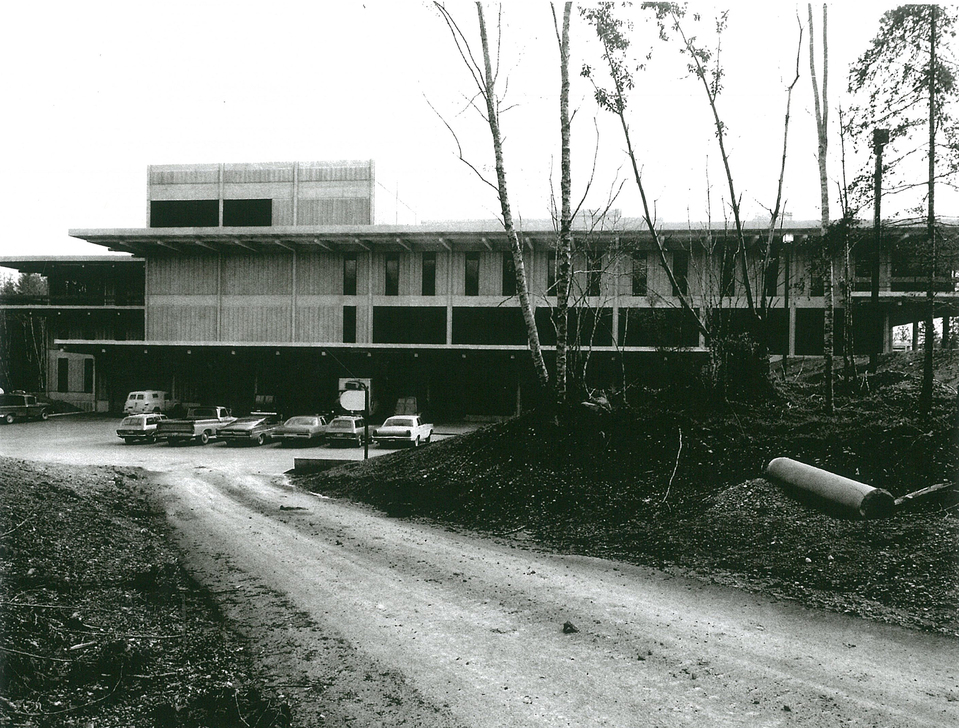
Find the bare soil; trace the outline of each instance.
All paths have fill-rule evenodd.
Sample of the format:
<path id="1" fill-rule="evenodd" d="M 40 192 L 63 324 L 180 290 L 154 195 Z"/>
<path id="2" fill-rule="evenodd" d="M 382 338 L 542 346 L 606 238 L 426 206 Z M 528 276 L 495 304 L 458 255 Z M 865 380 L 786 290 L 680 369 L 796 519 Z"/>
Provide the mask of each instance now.
<path id="1" fill-rule="evenodd" d="M 695 390 L 635 393 L 629 406 L 611 412 L 576 407 L 562 415 L 534 413 L 458 438 L 295 480 L 302 489 L 364 502 L 407 520 L 438 522 L 528 547 L 617 559 L 876 621 L 956 637 L 959 633 L 959 514 L 951 495 L 884 518 L 870 521 L 842 519 L 801 501 L 761 476 L 770 457 L 789 456 L 887 489 L 897 496 L 954 478 L 957 459 L 955 378 L 959 365 L 955 352 L 945 352 L 938 362 L 942 376 L 932 417 L 918 418 L 913 411 L 920 364 L 908 356 L 890 357 L 880 374 L 840 396 L 835 416 L 822 415 L 814 370 L 781 381 L 774 401 L 704 409 Z M 266 627 L 238 623 L 227 599 L 192 580 L 158 500 L 153 479 L 139 469 L 54 466 L 0 458 L 0 726 L 276 726 L 325 724 L 315 711 L 307 717 L 283 679 L 290 665 L 264 658 L 263 645 L 251 648 L 250 631 Z M 352 724 L 448 725 L 448 716 L 422 699 L 400 676 L 378 672 L 334 637 L 320 638 L 331 664 L 355 675 L 352 681 L 329 680 L 328 702 L 352 701 L 364 684 L 370 686 L 369 710 Z M 289 613 L 280 595 L 261 594 L 262 618 Z"/>

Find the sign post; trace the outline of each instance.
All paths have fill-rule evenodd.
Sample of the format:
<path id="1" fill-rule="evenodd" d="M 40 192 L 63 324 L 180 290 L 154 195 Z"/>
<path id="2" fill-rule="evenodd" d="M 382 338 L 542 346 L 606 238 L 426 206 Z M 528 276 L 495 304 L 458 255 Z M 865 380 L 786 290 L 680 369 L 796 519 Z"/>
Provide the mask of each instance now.
<path id="1" fill-rule="evenodd" d="M 369 443 L 369 392 L 365 382 L 358 380 L 352 380 L 346 384 L 347 388 L 340 392 L 339 399 L 340 406 L 344 409 L 351 412 L 363 412 L 364 420 L 364 460 L 368 459 Z"/>

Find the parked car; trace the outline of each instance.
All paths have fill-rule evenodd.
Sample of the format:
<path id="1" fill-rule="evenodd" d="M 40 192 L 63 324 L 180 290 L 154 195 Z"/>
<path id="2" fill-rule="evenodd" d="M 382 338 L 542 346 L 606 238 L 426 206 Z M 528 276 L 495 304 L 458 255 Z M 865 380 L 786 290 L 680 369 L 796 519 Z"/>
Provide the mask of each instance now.
<path id="1" fill-rule="evenodd" d="M 372 440 L 378 444 L 406 444 L 417 448 L 421 443 L 430 443 L 434 425 L 422 422 L 420 415 L 395 415 L 386 419 L 382 425 L 374 429 L 371 434 Z"/>
<path id="2" fill-rule="evenodd" d="M 282 420 L 278 414 L 272 413 L 255 412 L 248 416 L 238 418 L 218 431 L 217 437 L 229 445 L 236 444 L 246 444 L 263 445 L 270 439 L 274 432 L 281 424 Z"/>
<path id="3" fill-rule="evenodd" d="M 50 409 L 48 405 L 37 400 L 36 396 L 20 392 L 15 392 L 6 394 L 0 394 L 0 421 L 6 424 L 11 424 L 18 419 L 40 419 L 45 420 L 49 417 Z"/>
<path id="4" fill-rule="evenodd" d="M 327 427 L 326 434 L 326 439 L 330 444 L 347 442 L 356 444 L 358 446 L 364 444 L 365 432 L 365 422 L 363 416 L 343 415 L 334 418 Z"/>
<path id="5" fill-rule="evenodd" d="M 176 403 L 170 396 L 168 392 L 157 390 L 143 390 L 139 391 L 133 391 L 129 393 L 123 409 L 125 414 L 157 413 L 168 412 L 175 407 Z"/>
<path id="6" fill-rule="evenodd" d="M 300 443 L 313 444 L 321 442 L 325 439 L 328 425 L 327 418 L 321 415 L 302 415 L 289 418 L 279 427 L 274 430 L 272 436 L 274 440 L 278 440 L 283 444 L 293 444 Z"/>
<path id="7" fill-rule="evenodd" d="M 195 440 L 204 445 L 217 436 L 221 429 L 236 420 L 227 408 L 219 406 L 208 407 L 192 407 L 188 410 L 186 419 L 166 419 L 158 423 L 157 434 L 158 439 L 166 439 L 169 444 L 174 444 Z"/>
<path id="8" fill-rule="evenodd" d="M 155 443 L 157 439 L 156 433 L 159 422 L 166 419 L 166 415 L 155 413 L 126 416 L 121 422 L 117 430 L 117 435 L 128 444 L 139 442 Z"/>

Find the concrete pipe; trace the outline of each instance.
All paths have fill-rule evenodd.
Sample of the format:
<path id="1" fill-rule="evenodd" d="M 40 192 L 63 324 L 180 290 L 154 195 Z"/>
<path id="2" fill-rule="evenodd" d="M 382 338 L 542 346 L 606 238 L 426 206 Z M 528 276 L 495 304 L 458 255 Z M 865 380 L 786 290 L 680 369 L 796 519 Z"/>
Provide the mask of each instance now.
<path id="1" fill-rule="evenodd" d="M 895 509 L 895 499 L 888 491 L 870 486 L 788 458 L 780 457 L 772 460 L 767 466 L 766 471 L 769 476 L 789 485 L 793 486 L 833 506 L 837 506 L 844 512 L 857 515 L 862 518 L 875 518 L 890 515 Z"/>

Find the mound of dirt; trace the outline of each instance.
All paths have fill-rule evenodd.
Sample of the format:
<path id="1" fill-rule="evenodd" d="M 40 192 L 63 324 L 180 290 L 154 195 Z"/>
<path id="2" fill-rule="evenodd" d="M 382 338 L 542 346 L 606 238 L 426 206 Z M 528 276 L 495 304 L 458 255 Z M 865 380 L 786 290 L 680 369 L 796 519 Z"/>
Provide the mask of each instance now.
<path id="1" fill-rule="evenodd" d="M 490 533 L 532 540 L 550 548 L 686 570 L 718 580 L 815 605 L 924 629 L 959 634 L 959 515 L 955 501 L 941 500 L 877 521 L 840 520 L 790 498 L 780 487 L 761 479 L 766 462 L 784 455 L 888 490 L 896 497 L 953 478 L 957 459 L 955 392 L 939 386 L 932 415 L 919 419 L 914 410 L 920 370 L 911 357 L 888 357 L 881 373 L 838 392 L 836 414 L 824 416 L 813 370 L 780 383 L 771 401 L 710 409 L 666 392 L 648 392 L 613 410 L 576 406 L 558 414 L 533 412 L 424 449 L 404 451 L 297 479 L 301 485 L 319 493 L 362 500 L 395 515 L 428 517 Z M 936 363 L 948 372 L 959 364 L 956 352 L 943 352 Z"/>
<path id="2" fill-rule="evenodd" d="M 136 470 L 38 465 L 9 459 L 0 461 L 0 726 L 114 726 L 153 725 L 169 727 L 258 725 L 288 727 L 290 707 L 257 684 L 244 642 L 226 626 L 211 599 L 185 574 L 163 528 L 163 517 L 150 507 Z"/>

